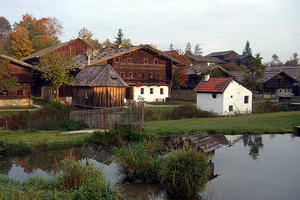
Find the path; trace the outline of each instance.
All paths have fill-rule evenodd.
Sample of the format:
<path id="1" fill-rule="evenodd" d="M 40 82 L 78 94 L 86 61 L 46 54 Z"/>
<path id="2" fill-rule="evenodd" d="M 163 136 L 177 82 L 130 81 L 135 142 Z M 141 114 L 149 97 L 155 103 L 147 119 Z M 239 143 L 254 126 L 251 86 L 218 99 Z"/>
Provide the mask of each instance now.
<path id="1" fill-rule="evenodd" d="M 85 133 L 91 134 L 92 133 L 96 131 L 105 132 L 105 130 L 103 129 L 92 129 L 88 130 L 82 130 L 70 131 L 66 131 L 62 132 L 62 134 L 66 134 L 66 135 L 70 134 Z"/>

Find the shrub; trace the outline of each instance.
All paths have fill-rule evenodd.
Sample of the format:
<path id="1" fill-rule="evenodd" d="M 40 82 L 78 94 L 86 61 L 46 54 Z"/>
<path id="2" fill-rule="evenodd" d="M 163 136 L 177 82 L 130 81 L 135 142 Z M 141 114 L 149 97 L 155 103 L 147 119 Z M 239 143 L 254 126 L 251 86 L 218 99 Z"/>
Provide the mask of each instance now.
<path id="1" fill-rule="evenodd" d="M 16 144 L 9 144 L 11 150 L 13 154 L 25 154 L 31 152 L 31 146 L 28 144 L 22 141 L 21 141 Z"/>
<path id="2" fill-rule="evenodd" d="M 157 177 L 157 168 L 155 168 L 155 155 L 151 155 L 150 153 L 146 151 L 144 143 L 129 143 L 131 144 L 114 149 L 114 155 L 113 157 L 120 167 L 120 171 L 125 175 L 125 179 L 129 181 L 141 181 L 149 183 L 150 182 L 155 182 Z"/>
<path id="3" fill-rule="evenodd" d="M 195 105 L 187 104 L 185 105 L 179 106 L 174 109 L 172 113 L 173 117 L 173 119 L 193 118 L 200 117 L 213 117 L 217 116 L 213 113 L 207 111 L 199 110 Z"/>
<path id="4" fill-rule="evenodd" d="M 184 148 L 184 149 L 172 152 L 166 157 L 164 162 L 162 162 L 159 172 L 159 177 L 161 177 L 161 183 L 166 185 L 168 192 L 172 195 L 176 196 L 180 196 L 186 199 L 193 199 L 198 198 L 198 194 L 200 190 L 204 188 L 208 180 L 210 169 L 207 158 L 204 154 L 192 148 Z"/>

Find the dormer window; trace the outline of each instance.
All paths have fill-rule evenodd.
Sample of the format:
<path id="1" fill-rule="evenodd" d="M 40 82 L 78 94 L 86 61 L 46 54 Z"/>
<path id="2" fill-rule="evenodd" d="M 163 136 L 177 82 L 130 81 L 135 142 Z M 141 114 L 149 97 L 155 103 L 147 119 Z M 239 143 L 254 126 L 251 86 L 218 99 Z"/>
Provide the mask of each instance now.
<path id="1" fill-rule="evenodd" d="M 148 58 L 144 58 L 144 64 L 148 64 Z"/>

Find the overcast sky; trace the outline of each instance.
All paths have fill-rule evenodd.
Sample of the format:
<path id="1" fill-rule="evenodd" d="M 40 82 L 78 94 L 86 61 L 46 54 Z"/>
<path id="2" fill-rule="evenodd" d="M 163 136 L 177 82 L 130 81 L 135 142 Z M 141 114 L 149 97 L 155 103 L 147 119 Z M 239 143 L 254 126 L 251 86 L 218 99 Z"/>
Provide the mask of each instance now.
<path id="1" fill-rule="evenodd" d="M 175 49 L 184 49 L 188 41 L 192 44 L 192 48 L 199 42 L 204 55 L 214 51 L 233 50 L 241 54 L 247 40 L 249 40 L 253 53 L 261 53 L 265 62 L 270 61 L 272 54 L 276 53 L 284 63 L 295 52 L 300 53 L 300 0 L 295 0 L 1 0 L 1 14 L 12 23 L 20 20 L 23 14 L 28 13 L 37 18 L 46 17 L 54 17 L 62 22 L 64 29 L 64 34 L 60 37 L 63 42 L 77 37 L 78 30 L 84 26 L 94 33 L 94 37 L 102 42 L 107 38 L 114 41 L 118 28 L 122 28 L 126 38 L 130 38 L 134 44 L 155 44 L 159 50 L 168 50 L 170 43 L 174 44 Z"/>

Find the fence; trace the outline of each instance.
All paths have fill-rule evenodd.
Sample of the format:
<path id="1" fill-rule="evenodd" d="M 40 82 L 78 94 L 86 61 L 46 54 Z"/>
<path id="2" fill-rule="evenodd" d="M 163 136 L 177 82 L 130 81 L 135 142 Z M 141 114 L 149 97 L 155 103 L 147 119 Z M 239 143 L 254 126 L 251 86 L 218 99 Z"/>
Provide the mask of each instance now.
<path id="1" fill-rule="evenodd" d="M 139 129 L 141 123 L 142 113 L 141 109 L 119 108 L 100 108 L 102 109 L 83 110 L 71 111 L 70 114 L 70 119 L 73 120 L 80 121 L 84 123 L 89 127 L 91 128 L 112 129 L 114 126 L 119 125 L 128 125 L 135 129 Z"/>

